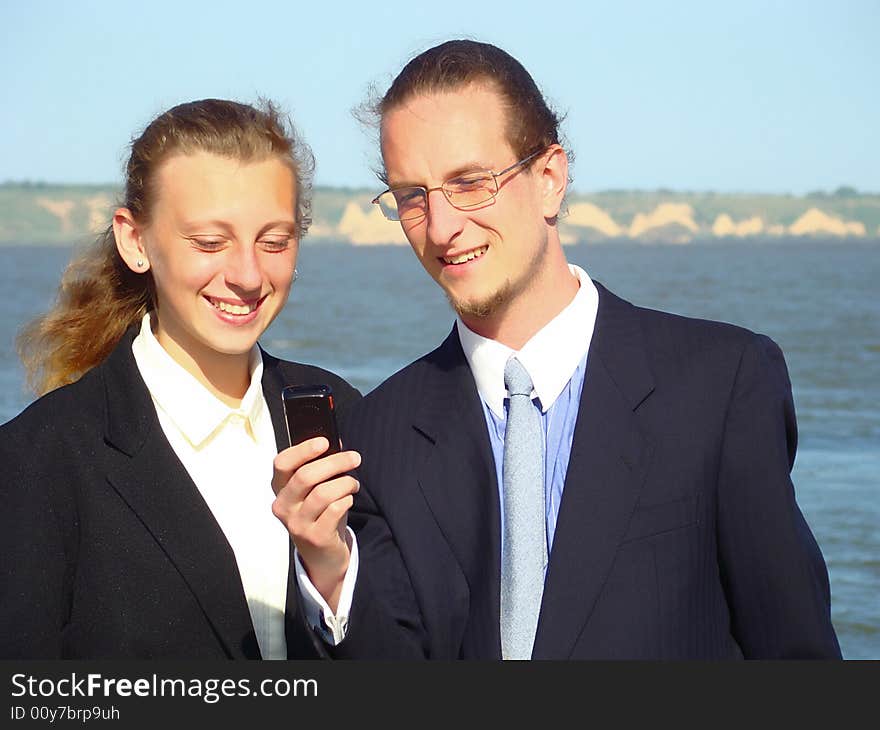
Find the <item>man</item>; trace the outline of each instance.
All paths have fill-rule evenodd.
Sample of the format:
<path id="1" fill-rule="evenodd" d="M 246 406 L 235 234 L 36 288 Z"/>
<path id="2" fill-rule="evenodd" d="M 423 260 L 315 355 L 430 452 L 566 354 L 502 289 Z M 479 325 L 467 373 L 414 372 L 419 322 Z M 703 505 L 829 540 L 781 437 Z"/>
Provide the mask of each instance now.
<path id="1" fill-rule="evenodd" d="M 345 428 L 345 444 L 361 454 L 360 483 L 350 517 L 360 558 L 350 561 L 344 514 L 354 492 L 332 478 L 340 470 L 323 458 L 298 471 L 306 452 L 283 455 L 276 461 L 279 498 L 275 511 L 289 526 L 311 581 L 332 599 L 321 630 L 335 657 L 456 659 L 540 658 L 611 659 L 839 658 L 840 651 L 830 619 L 829 584 L 824 560 L 794 498 L 790 476 L 797 440 L 789 378 L 781 351 L 771 340 L 736 327 L 638 308 L 620 299 L 565 260 L 556 225 L 568 181 L 567 156 L 558 139 L 557 121 L 526 70 L 502 49 L 470 41 L 450 41 L 420 54 L 402 70 L 378 105 L 386 191 L 376 199 L 386 216 L 399 222 L 426 271 L 443 288 L 459 319 L 440 347 L 391 377 L 360 403 Z M 347 612 L 342 580 L 346 574 L 352 605 Z"/>

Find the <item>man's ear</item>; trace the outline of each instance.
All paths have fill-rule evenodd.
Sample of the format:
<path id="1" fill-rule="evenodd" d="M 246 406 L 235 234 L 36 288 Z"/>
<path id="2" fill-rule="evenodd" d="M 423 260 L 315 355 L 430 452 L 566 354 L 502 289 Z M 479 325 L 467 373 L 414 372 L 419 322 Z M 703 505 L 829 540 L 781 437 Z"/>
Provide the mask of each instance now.
<path id="1" fill-rule="evenodd" d="M 117 249 L 122 259 L 131 270 L 136 273 L 144 273 L 151 267 L 143 242 L 142 228 L 135 220 L 129 209 L 125 208 L 119 208 L 114 212 L 113 221 L 113 228 Z"/>
<path id="2" fill-rule="evenodd" d="M 564 149 L 559 144 L 553 144 L 539 158 L 539 163 L 544 165 L 539 168 L 540 176 L 540 182 L 543 199 L 543 213 L 545 218 L 552 219 L 558 216 L 565 196 L 568 180 L 568 160 Z"/>

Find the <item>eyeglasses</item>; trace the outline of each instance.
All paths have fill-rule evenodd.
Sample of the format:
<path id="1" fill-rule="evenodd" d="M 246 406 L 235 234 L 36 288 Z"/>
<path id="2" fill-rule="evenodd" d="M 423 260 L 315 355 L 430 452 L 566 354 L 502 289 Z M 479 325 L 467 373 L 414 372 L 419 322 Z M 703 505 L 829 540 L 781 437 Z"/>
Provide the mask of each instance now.
<path id="1" fill-rule="evenodd" d="M 494 199 L 499 191 L 498 178 L 530 161 L 546 150 L 541 149 L 497 173 L 489 170 L 474 170 L 445 181 L 439 186 L 432 188 L 420 186 L 406 186 L 386 190 L 373 199 L 371 203 L 379 205 L 381 211 L 388 220 L 411 222 L 426 216 L 428 209 L 428 193 L 437 190 L 441 190 L 451 205 L 460 210 L 469 210 L 485 204 Z"/>

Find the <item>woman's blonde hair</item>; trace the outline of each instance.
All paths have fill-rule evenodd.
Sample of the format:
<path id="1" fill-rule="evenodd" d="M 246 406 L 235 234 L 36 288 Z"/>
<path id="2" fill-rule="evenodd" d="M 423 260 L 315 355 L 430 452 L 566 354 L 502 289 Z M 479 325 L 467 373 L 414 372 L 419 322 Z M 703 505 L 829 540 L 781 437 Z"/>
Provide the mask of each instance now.
<path id="1" fill-rule="evenodd" d="M 17 349 L 25 368 L 29 385 L 39 394 L 72 382 L 105 359 L 129 327 L 136 325 L 154 304 L 153 273 L 132 273 L 117 251 L 113 229 L 111 224 L 86 251 L 72 259 L 64 272 L 53 308 L 23 327 L 17 338 Z M 123 207 L 128 208 L 137 223 L 147 225 L 157 196 L 156 174 L 161 163 L 173 154 L 206 152 L 251 163 L 275 156 L 285 162 L 294 174 L 296 195 L 295 208 L 298 239 L 305 235 L 311 222 L 311 185 L 314 163 L 311 151 L 288 121 L 270 101 L 261 101 L 257 107 L 226 100 L 208 99 L 177 105 L 155 118 L 132 144 L 126 171 Z"/>

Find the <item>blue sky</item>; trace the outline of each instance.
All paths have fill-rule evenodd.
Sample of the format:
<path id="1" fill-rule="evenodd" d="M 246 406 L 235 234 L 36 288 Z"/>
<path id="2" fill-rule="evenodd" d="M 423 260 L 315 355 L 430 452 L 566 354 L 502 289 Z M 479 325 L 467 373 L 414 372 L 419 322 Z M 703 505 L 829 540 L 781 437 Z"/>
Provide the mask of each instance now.
<path id="1" fill-rule="evenodd" d="M 497 43 L 525 64 L 556 109 L 568 115 L 563 129 L 576 156 L 574 191 L 626 188 L 804 193 L 845 184 L 880 193 L 880 39 L 879 0 L 802 1 L 558 2 L 423 1 L 319 2 L 116 0 L 0 2 L 0 83 L 4 105 L 0 120 L 0 180 L 100 183 L 119 181 L 129 139 L 159 112 L 179 102 L 212 96 L 251 101 L 261 94 L 280 102 L 291 114 L 317 156 L 317 184 L 377 187 L 370 167 L 376 162 L 375 140 L 354 121 L 350 109 L 364 99 L 371 82 L 383 90 L 406 61 L 417 52 L 454 36 Z"/>

